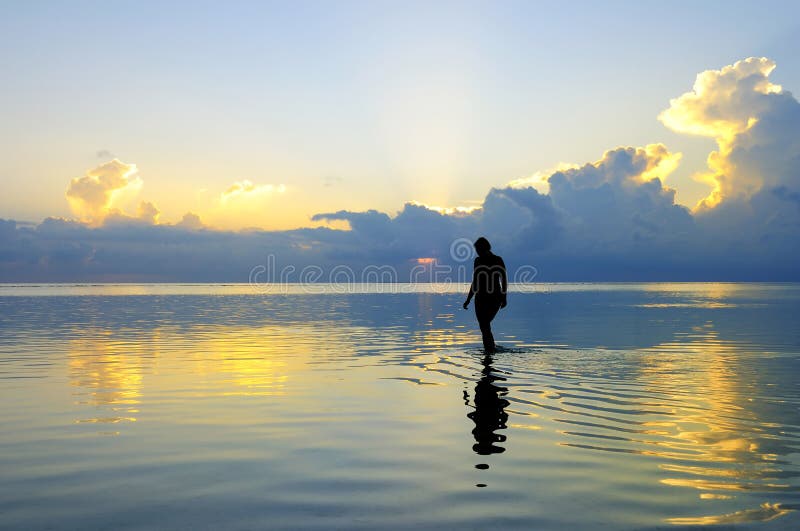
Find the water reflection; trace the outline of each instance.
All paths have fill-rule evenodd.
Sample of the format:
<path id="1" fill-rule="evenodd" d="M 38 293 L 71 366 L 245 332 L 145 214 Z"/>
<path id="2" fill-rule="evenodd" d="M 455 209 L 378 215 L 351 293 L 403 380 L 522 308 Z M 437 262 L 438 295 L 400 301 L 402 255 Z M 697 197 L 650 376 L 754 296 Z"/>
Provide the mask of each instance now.
<path id="1" fill-rule="evenodd" d="M 67 341 L 67 370 L 79 416 L 73 420 L 78 424 L 113 424 L 137 421 L 148 401 L 163 400 L 165 396 L 180 394 L 198 399 L 229 396 L 274 397 L 285 395 L 289 375 L 307 361 L 313 349 L 321 344 L 320 334 L 311 327 L 266 326 L 257 328 L 234 328 L 227 326 L 203 326 L 194 328 L 190 334 L 169 328 L 155 328 L 146 332 L 138 331 L 130 338 L 123 332 L 96 328 L 72 332 L 79 337 Z M 170 355 L 165 359 L 161 358 L 162 349 Z M 347 352 L 342 345 L 338 352 Z"/>
<path id="2" fill-rule="evenodd" d="M 790 448 L 780 448 L 778 427 L 757 410 L 759 389 L 768 387 L 758 380 L 763 377 L 748 367 L 741 356 L 736 355 L 737 346 L 720 338 L 712 324 L 697 329 L 693 341 L 680 344 L 674 342 L 651 349 L 642 356 L 643 367 L 638 378 L 647 390 L 663 395 L 661 402 L 670 406 L 653 423 L 670 435 L 662 445 L 671 461 L 659 466 L 671 476 L 660 480 L 665 485 L 694 488 L 702 492 L 724 496 L 732 492 L 758 489 L 762 492 L 789 489 L 780 466 L 785 463 L 778 455 L 790 452 Z"/>
<path id="3" fill-rule="evenodd" d="M 497 384 L 496 382 L 505 382 L 506 378 L 500 376 L 498 371 L 492 367 L 493 359 L 492 355 L 484 355 L 482 362 L 481 378 L 476 384 L 472 400 L 473 410 L 467 416 L 476 424 L 472 432 L 476 443 L 471 447 L 477 455 L 488 455 L 501 453 L 505 451 L 504 447 L 499 444 L 506 442 L 506 434 L 496 432 L 507 429 L 508 415 L 504 409 L 509 406 L 509 401 L 505 398 L 508 393 L 508 389 Z M 468 391 L 464 391 L 465 402 L 469 403 Z"/>
<path id="4" fill-rule="evenodd" d="M 675 525 L 686 526 L 730 525 L 750 523 L 753 522 L 766 522 L 771 521 L 797 510 L 800 506 L 786 506 L 779 504 L 768 503 L 763 503 L 757 508 L 737 511 L 720 515 L 693 517 L 667 518 L 667 522 Z"/>
<path id="5" fill-rule="evenodd" d="M 75 389 L 76 404 L 88 407 L 87 415 L 75 420 L 76 423 L 100 424 L 114 424 L 122 422 L 136 422 L 143 390 L 144 370 L 142 366 L 143 358 L 135 349 L 126 348 L 125 344 L 113 339 L 110 331 L 91 330 L 85 338 L 71 340 L 69 344 L 68 357 L 68 367 L 71 384 Z"/>
<path id="6" fill-rule="evenodd" d="M 19 523 L 53 509 L 37 492 L 47 478 L 61 494 L 57 504 L 79 507 L 72 494 L 100 496 L 112 505 L 125 499 L 127 476 L 147 469 L 136 506 L 168 508 L 171 514 L 216 509 L 220 499 L 243 500 L 242 492 L 271 493 L 255 501 L 249 510 L 271 522 L 282 510 L 277 492 L 293 503 L 300 498 L 318 514 L 365 515 L 368 504 L 391 516 L 395 502 L 412 491 L 419 494 L 419 514 L 448 507 L 441 520 L 405 521 L 398 527 L 457 527 L 453 514 L 520 515 L 521 528 L 536 528 L 537 516 L 554 528 L 588 529 L 599 515 L 574 510 L 574 504 L 616 511 L 630 526 L 727 524 L 773 520 L 796 523 L 800 436 L 800 395 L 795 376 L 800 370 L 800 329 L 796 326 L 800 297 L 758 292 L 750 286 L 658 286 L 650 290 L 627 286 L 621 289 L 516 295 L 498 327 L 498 342 L 510 348 L 491 357 L 475 353 L 480 340 L 468 312 L 459 311 L 460 298 L 436 295 L 205 296 L 188 294 L 108 297 L 0 297 L 0 450 L 0 488 L 12 493 L 30 484 L 28 497 L 0 502 L 0 510 L 30 510 Z M 64 466 L 104 471 L 110 483 L 86 484 L 83 477 L 58 474 Z M 94 426 L 74 423 L 117 423 L 121 438 L 94 438 Z M 474 491 L 474 479 L 492 464 L 492 489 Z M 191 491 L 221 477 L 221 491 Z M 286 505 L 285 527 L 299 527 L 291 516 L 297 507 Z M 98 522 L 73 519 L 66 526 L 87 529 Z M 190 491 L 197 504 L 170 496 Z M 9 470 L 25 481 L 12 485 Z M 376 516 L 374 527 L 392 527 Z M 469 414 L 458 400 L 462 388 Z M 342 520 L 319 520 L 335 528 Z M 131 462 L 123 472 L 117 462 Z"/>

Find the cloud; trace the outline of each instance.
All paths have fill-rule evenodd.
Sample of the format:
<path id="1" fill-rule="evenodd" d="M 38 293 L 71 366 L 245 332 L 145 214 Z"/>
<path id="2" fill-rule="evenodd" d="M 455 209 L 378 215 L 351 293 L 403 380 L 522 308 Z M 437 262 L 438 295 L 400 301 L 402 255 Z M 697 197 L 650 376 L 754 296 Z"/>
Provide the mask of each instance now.
<path id="1" fill-rule="evenodd" d="M 115 205 L 124 195 L 137 193 L 143 182 L 136 176 L 137 170 L 136 165 L 123 163 L 116 158 L 86 172 L 85 176 L 73 178 L 66 192 L 66 196 L 74 214 L 84 221 L 95 223 L 101 222 L 111 211 Z"/>
<path id="2" fill-rule="evenodd" d="M 331 268 L 332 262 L 321 255 L 322 250 L 336 247 L 338 232 L 325 229 L 304 229 L 280 232 L 234 232 L 215 230 L 197 230 L 197 226 L 188 227 L 184 224 L 108 223 L 97 227 L 73 220 L 48 218 L 34 228 L 19 226 L 14 221 L 0 220 L 0 280 L 67 282 L 95 281 L 100 282 L 194 281 L 198 282 L 231 281 L 246 282 L 252 268 L 264 264 L 267 253 L 274 253 L 278 258 L 278 266 L 321 264 Z M 191 214 L 183 220 L 198 221 Z"/>
<path id="3" fill-rule="evenodd" d="M 138 206 L 136 215 L 130 215 L 119 209 L 110 209 L 103 220 L 102 226 L 131 226 L 154 225 L 159 224 L 160 211 L 153 203 L 146 201 L 141 201 Z"/>
<path id="4" fill-rule="evenodd" d="M 184 228 L 190 230 L 199 230 L 205 228 L 205 226 L 202 222 L 200 217 L 196 214 L 188 211 L 176 225 L 178 227 Z"/>
<path id="5" fill-rule="evenodd" d="M 203 217 L 211 226 L 228 229 L 247 227 L 253 229 L 270 221 L 280 224 L 282 218 L 287 214 L 286 201 L 278 201 L 277 198 L 289 191 L 284 184 L 257 184 L 248 180 L 236 181 L 218 195 L 209 195 L 202 199 L 198 207 Z"/>
<path id="6" fill-rule="evenodd" d="M 409 201 L 410 204 L 423 207 L 429 210 L 432 210 L 442 214 L 451 215 L 467 215 L 482 208 L 478 205 L 464 206 L 453 206 L 449 207 L 429 205 L 418 201 Z"/>
<path id="7" fill-rule="evenodd" d="M 573 230 L 583 235 L 587 241 L 606 246 L 612 241 L 645 238 L 689 222 L 691 217 L 685 208 L 675 204 L 675 190 L 663 186 L 663 180 L 676 166 L 681 154 L 672 154 L 662 144 L 654 144 L 641 148 L 627 147 L 607 151 L 599 161 L 576 168 L 554 173 L 548 180 L 550 187 L 550 198 Z"/>
<path id="8" fill-rule="evenodd" d="M 770 82 L 767 78 L 776 66 L 774 62 L 766 58 L 755 58 L 751 57 L 718 70 L 709 70 L 698 74 L 692 90 L 670 101 L 670 107 L 659 115 L 659 119 L 668 127 L 678 132 L 701 135 L 716 138 L 730 138 L 748 129 L 757 118 L 770 104 L 763 96 L 781 93 L 783 88 Z"/>
<path id="9" fill-rule="evenodd" d="M 350 241 L 373 258 L 383 257 L 395 261 L 412 260 L 418 257 L 433 257 L 444 263 L 451 261 L 449 254 L 450 243 L 457 238 L 473 238 L 484 234 L 499 248 L 511 249 L 517 260 L 529 262 L 539 260 L 544 256 L 552 257 L 554 264 L 577 254 L 585 257 L 616 256 L 624 261 L 630 254 L 651 248 L 653 253 L 665 252 L 690 234 L 693 226 L 692 214 L 684 207 L 674 204 L 675 191 L 664 186 L 661 179 L 673 170 L 681 155 L 670 153 L 663 145 L 655 144 L 640 148 L 619 148 L 606 152 L 600 160 L 583 166 L 553 173 L 548 179 L 551 194 L 543 194 L 532 187 L 509 186 L 490 190 L 480 207 L 466 211 L 436 209 L 409 201 L 395 217 L 373 210 L 362 212 L 341 211 L 315 215 L 314 220 L 346 220 L 350 225 Z"/>
<path id="10" fill-rule="evenodd" d="M 776 65 L 769 59 L 752 57 L 717 70 L 709 70 L 698 74 L 692 91 L 670 101 L 670 107 L 658 116 L 667 127 L 677 132 L 706 136 L 716 139 L 719 149 L 708 156 L 709 171 L 697 176 L 712 187 L 710 194 L 697 205 L 700 210 L 712 208 L 727 200 L 741 200 L 751 197 L 765 186 L 789 185 L 796 180 L 797 163 L 800 159 L 800 106 L 793 96 L 768 79 Z"/>
<path id="11" fill-rule="evenodd" d="M 775 68 L 775 63 L 765 58 L 749 58 L 718 70 L 707 71 L 699 75 L 694 90 L 672 101 L 670 108 L 659 116 L 665 124 L 678 131 L 693 132 L 715 138 L 719 148 L 708 156 L 708 171 L 699 177 L 712 185 L 712 192 L 696 207 L 695 216 L 703 242 L 703 248 L 695 251 L 701 256 L 722 261 L 727 257 L 731 264 L 758 264 L 772 271 L 797 266 L 796 242 L 800 236 L 800 129 L 800 104 L 791 93 L 770 82 L 768 77 Z"/>
<path id="12" fill-rule="evenodd" d="M 244 199 L 259 199 L 276 194 L 280 194 L 286 191 L 286 186 L 281 184 L 277 185 L 269 184 L 257 185 L 248 180 L 237 181 L 221 194 L 220 199 L 221 203 L 225 204 L 232 201 Z"/>
<path id="13" fill-rule="evenodd" d="M 401 211 L 395 217 L 373 210 L 362 212 L 341 211 L 314 215 L 312 221 L 329 221 L 336 220 L 347 221 L 351 230 L 344 232 L 343 238 L 338 241 L 339 247 L 326 250 L 326 255 L 332 259 L 353 261 L 359 263 L 391 264 L 398 268 L 419 257 L 437 257 L 446 261 L 449 246 L 453 238 L 465 231 L 461 228 L 472 221 L 472 215 L 445 214 L 418 204 L 406 203 Z"/>
<path id="14" fill-rule="evenodd" d="M 372 266 L 394 266 L 403 280 L 418 264 L 466 267 L 463 256 L 450 256 L 451 243 L 461 238 L 488 237 L 513 272 L 523 266 L 536 266 L 539 280 L 561 281 L 590 280 L 800 280 L 800 174 L 800 105 L 791 94 L 767 80 L 775 65 L 767 59 L 750 59 L 699 75 L 692 91 L 676 98 L 658 118 L 674 131 L 713 137 L 719 146 L 709 157 L 708 180 L 715 186 L 710 196 L 693 212 L 675 202 L 676 191 L 665 183 L 682 159 L 662 144 L 616 147 L 589 164 L 565 165 L 489 190 L 480 205 L 468 208 L 433 207 L 410 201 L 397 213 L 341 210 L 319 213 L 311 220 L 346 224 L 346 231 L 323 227 L 276 231 L 225 231 L 206 226 L 195 213 L 188 213 L 176 224 L 160 223 L 156 206 L 142 201 L 136 216 L 126 215 L 115 206 L 117 194 L 135 185 L 135 167 L 114 160 L 72 181 L 68 195 L 82 214 L 82 222 L 49 218 L 36 227 L 0 220 L 0 281 L 158 280 L 163 281 L 247 281 L 252 268 L 264 264 L 266 256 L 275 255 L 277 267 L 292 266 L 296 274 L 310 264 L 329 272 L 342 264 L 356 271 Z M 215 213 L 222 219 L 265 212 L 265 199 L 285 191 L 284 186 L 237 182 L 220 195 Z"/>
<path id="15" fill-rule="evenodd" d="M 327 213 L 320 213 L 311 217 L 312 221 L 344 221 L 348 222 L 350 228 L 367 241 L 385 241 L 389 238 L 393 238 L 392 229 L 392 219 L 386 214 L 375 210 L 371 210 L 364 212 L 354 212 L 343 210 L 337 212 Z"/>
<path id="16" fill-rule="evenodd" d="M 143 220 L 151 224 L 157 224 L 160 212 L 152 202 L 143 201 L 139 204 L 138 211 L 138 218 Z"/>
<path id="17" fill-rule="evenodd" d="M 561 171 L 578 168 L 579 165 L 570 163 L 560 162 L 555 166 L 546 170 L 538 171 L 529 176 L 516 179 L 511 181 L 507 186 L 514 188 L 527 188 L 531 187 L 544 194 L 549 193 L 549 184 L 548 180 L 550 176 L 556 172 Z"/>

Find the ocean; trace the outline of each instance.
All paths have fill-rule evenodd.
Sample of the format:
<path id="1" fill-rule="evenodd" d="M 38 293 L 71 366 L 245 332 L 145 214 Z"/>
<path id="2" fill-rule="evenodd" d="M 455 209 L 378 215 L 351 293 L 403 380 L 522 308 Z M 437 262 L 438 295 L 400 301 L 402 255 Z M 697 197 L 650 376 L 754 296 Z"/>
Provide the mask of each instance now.
<path id="1" fill-rule="evenodd" d="M 0 529 L 40 529 L 676 529 L 709 526 L 761 529 L 800 529 L 800 325 L 800 284 L 538 284 L 514 286 L 493 327 L 501 351 L 485 356 L 473 312 L 462 310 L 465 285 L 238 285 L 190 284 L 0 285 Z"/>

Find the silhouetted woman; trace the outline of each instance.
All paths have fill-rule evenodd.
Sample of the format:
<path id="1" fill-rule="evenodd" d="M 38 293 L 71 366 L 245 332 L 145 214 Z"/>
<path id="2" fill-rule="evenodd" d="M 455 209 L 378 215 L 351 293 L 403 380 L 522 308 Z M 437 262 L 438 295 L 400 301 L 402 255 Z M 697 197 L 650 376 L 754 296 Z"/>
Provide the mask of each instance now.
<path id="1" fill-rule="evenodd" d="M 473 277 L 468 296 L 463 306 L 466 310 L 471 300 L 475 296 L 475 312 L 482 335 L 484 348 L 487 353 L 493 353 L 496 349 L 491 329 L 491 322 L 501 308 L 505 307 L 507 303 L 507 277 L 505 265 L 501 257 L 492 253 L 489 241 L 485 237 L 481 237 L 473 243 L 477 254 L 474 263 Z"/>

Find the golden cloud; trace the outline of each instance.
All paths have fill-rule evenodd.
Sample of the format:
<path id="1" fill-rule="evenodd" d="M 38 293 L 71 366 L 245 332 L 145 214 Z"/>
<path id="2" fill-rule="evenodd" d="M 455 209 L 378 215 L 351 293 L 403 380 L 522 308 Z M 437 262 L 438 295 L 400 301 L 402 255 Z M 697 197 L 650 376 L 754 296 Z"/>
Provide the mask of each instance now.
<path id="1" fill-rule="evenodd" d="M 430 205 L 417 201 L 412 200 L 407 203 L 415 206 L 419 206 L 445 215 L 461 215 L 470 214 L 482 208 L 482 205 L 460 206 L 453 206 L 447 207 Z"/>
<path id="2" fill-rule="evenodd" d="M 559 162 L 556 166 L 542 171 L 538 171 L 529 176 L 516 179 L 509 182 L 508 186 L 512 188 L 526 188 L 531 187 L 535 189 L 541 194 L 545 194 L 549 193 L 549 177 L 557 172 L 562 172 L 567 170 L 579 168 L 580 165 L 563 162 Z"/>
<path id="3" fill-rule="evenodd" d="M 141 179 L 136 175 L 137 169 L 135 164 L 126 164 L 117 159 L 114 159 L 86 172 L 85 176 L 73 178 L 66 192 L 66 196 L 72 210 L 81 220 L 91 223 L 101 223 L 106 216 L 114 210 L 115 206 L 124 196 L 135 195 L 143 185 Z"/>
<path id="4" fill-rule="evenodd" d="M 224 204 L 233 200 L 245 198 L 256 198 L 269 196 L 277 193 L 281 193 L 285 192 L 286 188 L 283 184 L 276 185 L 270 184 L 257 185 L 247 179 L 242 181 L 237 181 L 221 194 L 220 199 L 221 203 Z"/>
<path id="5" fill-rule="evenodd" d="M 159 209 L 151 202 L 147 201 L 143 201 L 139 204 L 138 211 L 138 218 L 151 224 L 157 224 L 160 213 Z"/>
<path id="6" fill-rule="evenodd" d="M 775 102 L 774 96 L 783 93 L 781 86 L 771 83 L 768 78 L 776 65 L 771 59 L 750 57 L 718 70 L 709 70 L 698 74 L 692 90 L 670 101 L 670 107 L 659 115 L 659 120 L 669 128 L 677 132 L 714 138 L 720 150 L 711 153 L 708 158 L 709 171 L 695 176 L 698 180 L 708 183 L 712 188 L 710 194 L 698 204 L 698 208 L 713 208 L 725 199 L 750 196 L 761 188 L 763 177 L 750 172 L 740 171 L 730 157 L 739 138 L 754 127 L 762 116 L 771 110 Z"/>

